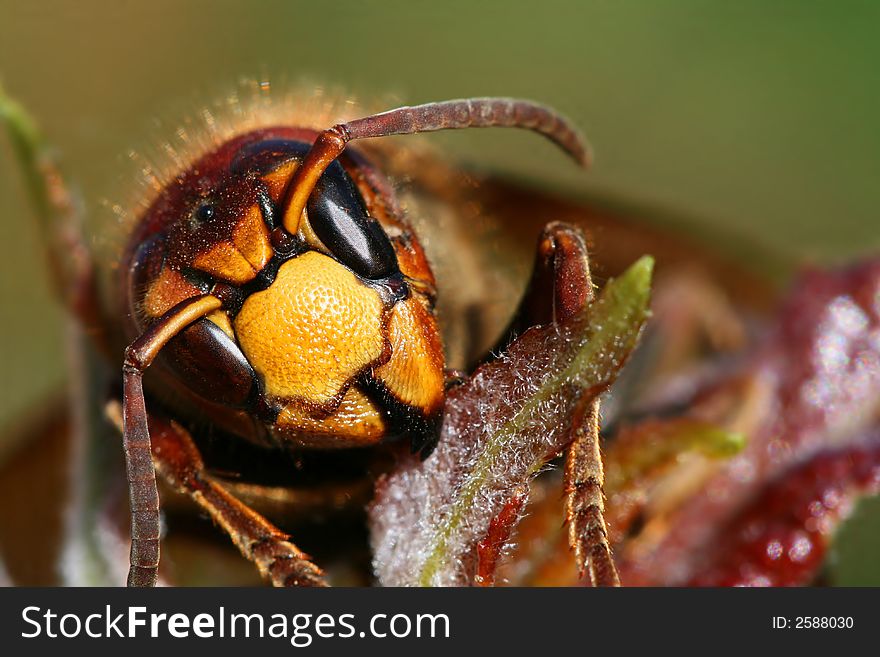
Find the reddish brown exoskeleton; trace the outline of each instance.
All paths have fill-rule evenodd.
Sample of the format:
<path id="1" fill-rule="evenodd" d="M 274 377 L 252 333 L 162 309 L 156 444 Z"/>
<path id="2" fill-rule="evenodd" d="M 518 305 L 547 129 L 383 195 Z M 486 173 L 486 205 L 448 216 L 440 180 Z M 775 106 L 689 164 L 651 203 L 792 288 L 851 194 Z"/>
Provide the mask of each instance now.
<path id="1" fill-rule="evenodd" d="M 125 409 L 133 470 L 135 584 L 152 582 L 157 544 L 153 464 L 160 473 L 169 536 L 163 578 L 176 583 L 234 581 L 235 554 L 227 561 L 187 511 L 200 506 L 274 585 L 337 583 L 528 585 L 616 584 L 618 566 L 626 584 L 804 584 L 815 580 L 835 527 L 851 512 L 853 499 L 877 491 L 876 387 L 877 383 L 877 263 L 807 275 L 768 328 L 768 309 L 778 296 L 770 282 L 685 238 L 631 223 L 633 208 L 613 210 L 449 166 L 412 140 L 366 140 L 340 154 L 348 138 L 442 127 L 456 103 L 401 110 L 321 130 L 351 113 L 337 108 L 248 120 L 240 110 L 232 124 L 171 154 L 174 170 L 150 179 L 147 203 L 123 203 L 125 242 L 115 259 L 93 256 L 60 178 L 23 117 L 0 95 L 0 117 L 7 119 L 51 227 L 54 274 L 65 301 L 108 356 L 116 379 L 106 411 L 120 430 Z M 7 464 L 0 483 L 15 494 L 37 478 L 24 515 L 39 507 L 37 492 L 72 509 L 63 575 L 72 584 L 119 582 L 129 520 L 117 514 L 122 470 L 72 452 L 77 465 L 72 500 L 60 494 L 39 441 L 40 464 L 21 458 Z M 638 337 L 641 319 L 597 338 L 614 362 L 592 390 L 578 389 L 567 365 L 548 373 L 541 363 L 561 363 L 568 343 L 591 344 L 600 321 L 610 282 L 593 302 L 590 265 L 596 265 L 600 282 L 645 252 L 658 256 L 657 283 L 618 296 L 631 302 L 654 289 L 651 322 L 634 361 L 615 382 Z M 535 123 L 576 152 L 551 113 L 529 104 L 487 101 L 452 123 Z M 51 578 L 51 536 L 39 512 L 28 529 L 11 531 L 3 513 L 4 535 L 21 537 L 19 561 Z M 95 432 L 75 431 L 104 456 L 106 418 L 96 417 Z M 326 576 L 271 522 L 288 529 L 329 568 Z M 610 383 L 615 386 L 601 402 L 606 453 L 600 456 L 596 398 Z M 564 452 L 566 476 L 531 476 Z M 525 281 L 529 261 L 534 263 L 532 281 L 506 334 L 511 313 Z M 64 422 L 46 424 L 57 459 Z M 129 345 L 125 394 L 118 376 L 119 363 Z M 508 116 L 495 110 L 519 106 L 527 114 Z M 74 409 L 103 410 L 100 399 Z M 607 492 L 610 525 L 605 526 L 603 489 Z M 364 521 L 369 525 L 371 560 L 367 557 Z M 471 376 L 448 370 L 478 365 Z M 441 416 L 443 438 L 432 453 Z"/>
<path id="2" fill-rule="evenodd" d="M 199 449 L 187 427 L 208 423 L 228 440 L 243 439 L 265 448 L 320 450 L 381 445 L 404 436 L 427 459 L 437 439 L 448 377 L 435 310 L 437 288 L 423 248 L 406 219 L 393 184 L 366 150 L 345 147 L 349 141 L 438 130 L 496 126 L 526 128 L 551 139 L 582 165 L 589 163 L 588 148 L 572 127 L 554 111 L 528 101 L 492 98 L 450 101 L 404 108 L 345 122 L 323 131 L 311 126 L 276 126 L 239 133 L 204 153 L 170 178 L 131 228 L 107 303 L 99 301 L 88 250 L 71 223 L 63 225 L 65 253 L 57 256 L 68 269 L 63 280 L 70 305 L 89 326 L 100 327 L 105 348 L 123 361 L 121 417 L 131 508 L 131 586 L 154 585 L 159 561 L 159 502 L 153 464 L 172 486 L 187 494 L 223 528 L 266 578 L 279 585 L 323 585 L 323 572 L 281 532 L 207 476 Z M 586 410 L 569 454 L 569 516 L 581 570 L 590 562 L 598 583 L 617 583 L 602 517 L 602 475 L 594 404 Z M 582 305 L 592 294 L 583 239 L 577 230 L 557 223 L 546 232 L 539 247 L 539 271 L 557 290 L 561 304 Z M 539 294 L 528 298 L 519 320 L 524 328 L 548 315 Z M 50 196 L 65 215 L 66 192 L 47 161 L 43 171 Z"/>

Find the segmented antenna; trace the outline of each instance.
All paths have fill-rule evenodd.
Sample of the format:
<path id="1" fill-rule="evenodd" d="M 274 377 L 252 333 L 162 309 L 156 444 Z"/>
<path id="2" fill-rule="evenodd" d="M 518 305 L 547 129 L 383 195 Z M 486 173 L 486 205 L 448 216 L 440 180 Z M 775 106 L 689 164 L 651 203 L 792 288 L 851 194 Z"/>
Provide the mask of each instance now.
<path id="1" fill-rule="evenodd" d="M 284 228 L 292 234 L 297 232 L 302 212 L 318 180 L 326 169 L 342 152 L 349 141 L 368 138 L 477 127 L 511 127 L 532 130 L 550 139 L 584 167 L 589 167 L 591 156 L 588 144 L 568 121 L 553 109 L 530 101 L 506 98 L 478 98 L 453 100 L 400 108 L 339 124 L 321 133 L 288 184 L 281 207 Z"/>

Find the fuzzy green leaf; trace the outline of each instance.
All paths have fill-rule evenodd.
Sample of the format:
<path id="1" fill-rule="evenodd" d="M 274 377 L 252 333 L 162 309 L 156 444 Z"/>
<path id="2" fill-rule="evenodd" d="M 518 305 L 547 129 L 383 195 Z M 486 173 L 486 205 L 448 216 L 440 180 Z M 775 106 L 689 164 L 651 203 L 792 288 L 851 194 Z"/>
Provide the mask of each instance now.
<path id="1" fill-rule="evenodd" d="M 453 390 L 448 399 L 443 432 L 437 452 L 423 463 L 410 463 L 391 476 L 382 486 L 372 512 L 375 565 L 383 583 L 393 585 L 458 585 L 472 582 L 475 545 L 485 536 L 489 524 L 508 501 L 512 491 L 523 484 L 570 441 L 571 415 L 578 404 L 603 392 L 613 381 L 636 344 L 647 315 L 653 260 L 644 256 L 619 278 L 609 282 L 582 318 L 565 326 L 552 325 L 528 330 L 500 358 L 478 369 L 466 384 Z"/>

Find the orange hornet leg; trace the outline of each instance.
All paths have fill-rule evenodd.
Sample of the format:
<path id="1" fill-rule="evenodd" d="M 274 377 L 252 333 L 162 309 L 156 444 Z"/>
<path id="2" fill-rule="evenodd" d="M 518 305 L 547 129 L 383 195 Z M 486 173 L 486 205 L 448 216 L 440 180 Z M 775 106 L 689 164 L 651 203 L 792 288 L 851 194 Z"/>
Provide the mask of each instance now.
<path id="1" fill-rule="evenodd" d="M 599 400 L 594 400 L 579 406 L 572 420 L 572 438 L 567 452 L 565 472 L 566 514 L 570 546 L 574 553 L 579 575 L 589 574 L 592 586 L 620 586 L 619 578 L 611 553 L 604 513 L 604 472 L 600 448 L 599 423 Z M 583 320 L 594 297 L 586 246 L 580 231 L 571 225 L 555 222 L 547 225 L 539 240 L 532 278 L 509 331 L 512 336 L 533 325 L 553 322 L 560 324 Z"/>
<path id="2" fill-rule="evenodd" d="M 164 417 L 149 413 L 149 426 L 153 462 L 159 474 L 173 487 L 190 498 L 226 532 L 245 557 L 256 565 L 261 575 L 275 586 L 326 586 L 323 572 L 301 551 L 290 541 L 290 537 L 234 497 L 208 475 L 201 456 L 189 433 L 177 423 Z M 107 413 L 116 425 L 121 428 L 119 402 L 112 402 Z"/>

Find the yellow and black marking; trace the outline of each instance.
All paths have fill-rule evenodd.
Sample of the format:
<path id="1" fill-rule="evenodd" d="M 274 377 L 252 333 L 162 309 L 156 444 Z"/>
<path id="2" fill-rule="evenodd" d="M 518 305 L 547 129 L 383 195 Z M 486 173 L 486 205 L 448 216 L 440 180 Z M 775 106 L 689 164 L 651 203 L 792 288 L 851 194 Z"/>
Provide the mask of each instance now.
<path id="1" fill-rule="evenodd" d="M 199 202 L 180 203 L 180 220 L 169 227 L 169 239 L 154 239 L 135 260 L 130 282 L 138 291 L 134 311 L 146 325 L 183 299 L 209 292 L 224 300 L 222 309 L 193 324 L 172 341 L 161 358 L 177 379 L 199 398 L 246 412 L 260 419 L 278 442 L 318 448 L 364 446 L 408 434 L 415 450 L 428 450 L 435 442 L 444 400 L 444 356 L 432 307 L 433 278 L 420 248 L 411 237 L 391 240 L 372 213 L 374 209 L 397 238 L 406 231 L 360 175 L 356 185 L 340 163 L 329 167 L 304 212 L 297 235 L 284 234 L 273 212 L 308 143 L 277 138 L 247 142 L 228 155 L 215 155 L 231 172 L 212 181 L 181 179 L 181 190 L 198 191 Z M 177 200 L 170 192 L 158 208 L 170 214 Z"/>

